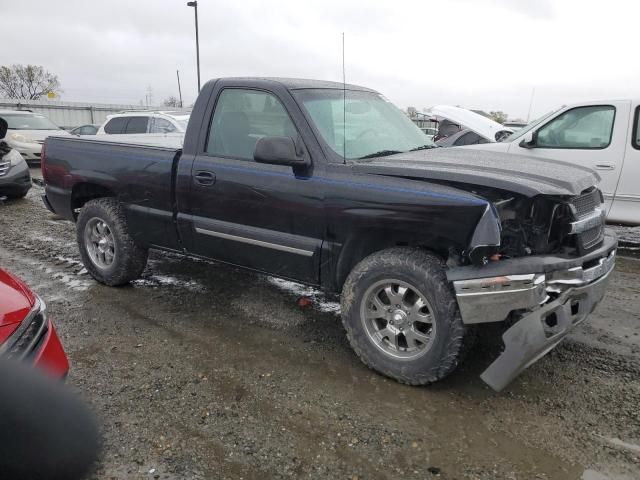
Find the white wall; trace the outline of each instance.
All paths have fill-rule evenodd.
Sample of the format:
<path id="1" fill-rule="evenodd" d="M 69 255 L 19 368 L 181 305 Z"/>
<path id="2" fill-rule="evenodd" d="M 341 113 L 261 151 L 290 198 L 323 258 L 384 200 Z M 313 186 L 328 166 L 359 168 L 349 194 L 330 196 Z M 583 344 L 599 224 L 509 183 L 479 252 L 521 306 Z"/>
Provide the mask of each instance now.
<path id="1" fill-rule="evenodd" d="M 165 107 L 145 107 L 137 105 L 97 104 L 45 100 L 30 100 L 4 99 L 0 98 L 0 109 L 27 109 L 45 115 L 57 125 L 66 128 L 71 128 L 86 124 L 99 124 L 103 123 L 107 115 L 123 111 L 138 110 L 159 110 L 168 109 Z"/>

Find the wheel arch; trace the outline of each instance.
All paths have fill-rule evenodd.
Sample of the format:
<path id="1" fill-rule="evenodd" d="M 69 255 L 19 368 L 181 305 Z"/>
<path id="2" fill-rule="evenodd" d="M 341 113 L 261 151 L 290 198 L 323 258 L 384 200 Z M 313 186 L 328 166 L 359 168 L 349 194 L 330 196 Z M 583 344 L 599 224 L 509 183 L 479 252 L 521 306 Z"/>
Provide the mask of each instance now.
<path id="1" fill-rule="evenodd" d="M 446 261 L 451 248 L 465 248 L 459 242 L 444 238 L 436 234 L 426 235 L 413 232 L 373 228 L 359 230 L 352 233 L 347 239 L 340 250 L 336 264 L 333 287 L 336 292 L 340 292 L 346 279 L 353 268 L 362 260 L 373 253 L 394 247 L 417 247 L 434 254 Z"/>
<path id="2" fill-rule="evenodd" d="M 72 189 L 70 203 L 71 201 L 71 209 L 76 219 L 78 215 L 78 210 L 84 206 L 87 202 L 98 198 L 113 197 L 117 196 L 113 190 L 101 184 L 90 182 L 81 182 L 74 185 Z"/>

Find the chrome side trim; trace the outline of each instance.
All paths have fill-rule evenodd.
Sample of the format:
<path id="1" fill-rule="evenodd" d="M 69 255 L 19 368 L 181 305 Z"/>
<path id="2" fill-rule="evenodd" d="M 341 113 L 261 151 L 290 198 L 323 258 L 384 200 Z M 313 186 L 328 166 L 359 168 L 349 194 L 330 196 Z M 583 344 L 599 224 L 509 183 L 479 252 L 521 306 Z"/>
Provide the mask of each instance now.
<path id="1" fill-rule="evenodd" d="M 610 194 L 609 199 L 614 200 L 618 200 L 632 202 L 640 202 L 640 195 L 626 194 L 616 194 L 615 196 Z"/>
<path id="2" fill-rule="evenodd" d="M 263 247 L 294 254 L 310 257 L 314 255 L 313 251 L 306 250 L 274 243 L 243 237 L 197 227 L 195 227 L 196 232 L 214 237 L 230 240 Z"/>
<path id="3" fill-rule="evenodd" d="M 578 234 L 597 227 L 604 225 L 605 221 L 606 212 L 600 208 L 596 208 L 592 213 L 586 216 L 581 219 L 576 221 L 569 224 L 570 228 L 569 234 Z"/>

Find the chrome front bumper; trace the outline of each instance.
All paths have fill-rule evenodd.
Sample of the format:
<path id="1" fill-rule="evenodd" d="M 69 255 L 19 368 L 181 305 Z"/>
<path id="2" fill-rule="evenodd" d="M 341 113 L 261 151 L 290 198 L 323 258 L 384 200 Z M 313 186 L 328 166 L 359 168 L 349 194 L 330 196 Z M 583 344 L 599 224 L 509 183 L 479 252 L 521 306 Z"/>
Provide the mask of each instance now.
<path id="1" fill-rule="evenodd" d="M 511 275 L 468 280 L 462 280 L 453 282 L 463 322 L 467 324 L 486 323 L 504 321 L 512 311 L 531 310 L 542 306 L 556 294 L 560 294 L 569 286 L 580 286 L 589 284 L 609 273 L 615 267 L 615 250 L 611 250 L 607 255 L 596 260 L 594 264 L 587 267 L 580 266 L 546 273 Z"/>
<path id="2" fill-rule="evenodd" d="M 469 324 L 503 321 L 509 317 L 516 322 L 503 334 L 505 350 L 480 377 L 496 391 L 500 391 L 524 370 L 552 349 L 577 325 L 584 321 L 604 297 L 611 272 L 614 268 L 617 242 L 613 236 L 598 257 L 588 259 L 584 264 L 557 270 L 550 270 L 543 273 L 512 275 L 453 281 L 454 286 L 463 322 Z"/>

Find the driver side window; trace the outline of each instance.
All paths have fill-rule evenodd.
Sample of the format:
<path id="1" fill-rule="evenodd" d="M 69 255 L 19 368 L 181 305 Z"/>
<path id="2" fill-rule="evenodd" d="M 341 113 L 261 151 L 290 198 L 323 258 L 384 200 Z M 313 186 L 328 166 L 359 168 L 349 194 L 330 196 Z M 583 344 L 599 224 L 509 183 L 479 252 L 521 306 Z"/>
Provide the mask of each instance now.
<path id="1" fill-rule="evenodd" d="M 536 142 L 536 146 L 540 148 L 581 149 L 604 149 L 610 144 L 615 114 L 615 107 L 608 105 L 578 107 L 565 112 L 538 130 Z"/>
<path id="2" fill-rule="evenodd" d="M 211 122 L 206 151 L 209 155 L 248 160 L 252 160 L 256 144 L 259 139 L 266 136 L 279 136 L 297 138 L 297 131 L 292 121 L 280 101 L 272 94 L 260 91 L 231 88 L 226 88 L 219 96 Z"/>

